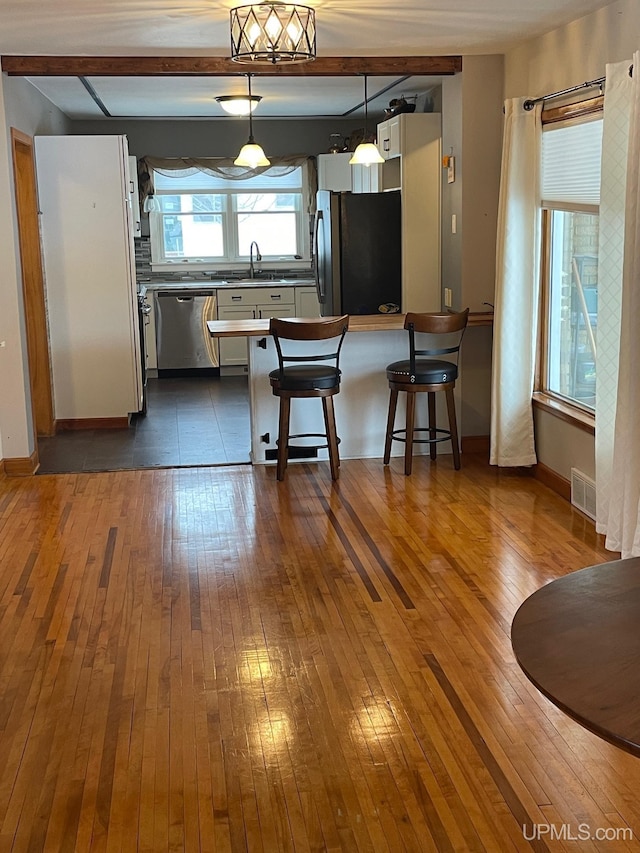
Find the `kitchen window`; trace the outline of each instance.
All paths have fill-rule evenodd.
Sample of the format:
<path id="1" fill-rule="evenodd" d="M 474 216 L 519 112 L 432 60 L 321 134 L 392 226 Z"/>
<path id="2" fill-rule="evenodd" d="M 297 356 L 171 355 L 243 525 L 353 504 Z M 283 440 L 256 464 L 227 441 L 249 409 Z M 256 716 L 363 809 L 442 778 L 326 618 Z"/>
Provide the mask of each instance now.
<path id="1" fill-rule="evenodd" d="M 557 401 L 587 412 L 595 411 L 598 298 L 598 264 L 600 165 L 602 142 L 602 114 L 584 120 L 547 125 L 543 128 L 542 147 L 542 182 L 543 236 L 542 246 L 543 296 L 542 341 L 538 389 Z"/>
<path id="2" fill-rule="evenodd" d="M 244 267 L 249 262 L 251 242 L 258 243 L 263 265 L 275 267 L 310 259 L 306 167 L 298 166 L 285 175 L 274 178 L 263 174 L 240 180 L 225 178 L 199 171 L 187 176 L 169 176 L 155 170 L 153 176 L 157 209 L 150 214 L 150 232 L 153 264 L 156 268 L 176 264 L 183 266 L 204 264 L 227 268 Z"/>

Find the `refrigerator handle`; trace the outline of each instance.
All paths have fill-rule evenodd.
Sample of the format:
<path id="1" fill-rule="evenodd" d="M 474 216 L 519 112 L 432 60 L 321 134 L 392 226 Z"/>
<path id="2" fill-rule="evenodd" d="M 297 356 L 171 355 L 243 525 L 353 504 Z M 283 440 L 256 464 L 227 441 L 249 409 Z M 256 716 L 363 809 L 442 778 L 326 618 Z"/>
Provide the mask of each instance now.
<path id="1" fill-rule="evenodd" d="M 321 279 L 319 265 L 319 255 L 318 251 L 319 247 L 319 239 L 320 223 L 323 219 L 323 210 L 318 210 L 316 214 L 314 225 L 314 244 L 313 249 L 315 262 L 314 266 L 316 289 L 319 303 L 324 305 L 325 297 L 323 283 Z"/>

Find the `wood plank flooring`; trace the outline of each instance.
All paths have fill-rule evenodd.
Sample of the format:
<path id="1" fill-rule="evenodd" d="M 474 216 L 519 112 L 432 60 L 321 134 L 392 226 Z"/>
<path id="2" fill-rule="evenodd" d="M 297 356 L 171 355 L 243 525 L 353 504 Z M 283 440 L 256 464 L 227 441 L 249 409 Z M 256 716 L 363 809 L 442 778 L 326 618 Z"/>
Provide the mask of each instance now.
<path id="1" fill-rule="evenodd" d="M 174 851 L 305 851 L 628 851 L 640 849 L 640 762 L 579 727 L 542 697 L 519 670 L 510 647 L 510 622 L 521 601 L 538 587 L 567 572 L 610 560 L 590 522 L 534 479 L 493 469 L 467 455 L 457 473 L 448 457 L 416 460 L 412 477 L 402 475 L 402 460 L 343 461 L 339 483 L 332 485 L 327 464 L 292 464 L 282 484 L 271 467 L 192 468 L 0 479 L 0 851 L 139 851 L 143 853 Z"/>

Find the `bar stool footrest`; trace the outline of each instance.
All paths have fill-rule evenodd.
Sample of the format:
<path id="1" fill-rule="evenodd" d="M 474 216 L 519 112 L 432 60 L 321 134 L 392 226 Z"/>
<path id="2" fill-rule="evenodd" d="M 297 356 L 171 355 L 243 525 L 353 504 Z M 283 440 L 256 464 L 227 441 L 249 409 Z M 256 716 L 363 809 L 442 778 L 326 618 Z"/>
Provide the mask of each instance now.
<path id="1" fill-rule="evenodd" d="M 306 434 L 302 434 L 290 435 L 288 438 L 287 445 L 288 449 L 295 448 L 310 450 L 328 449 L 329 445 L 327 442 L 320 444 L 293 444 L 291 440 L 310 438 L 321 438 L 326 439 L 326 433 L 308 433 Z M 337 437 L 337 444 L 341 443 L 340 437 Z M 280 443 L 279 439 L 275 442 L 278 447 Z"/>
<path id="2" fill-rule="evenodd" d="M 441 435 L 440 437 L 430 438 L 413 438 L 413 443 L 420 444 L 434 444 L 445 441 L 451 441 L 452 437 L 451 431 L 440 428 L 431 429 L 427 427 L 414 427 L 413 434 L 424 432 L 434 432 Z M 391 436 L 392 440 L 400 441 L 406 444 L 406 429 L 399 429 L 392 431 Z"/>

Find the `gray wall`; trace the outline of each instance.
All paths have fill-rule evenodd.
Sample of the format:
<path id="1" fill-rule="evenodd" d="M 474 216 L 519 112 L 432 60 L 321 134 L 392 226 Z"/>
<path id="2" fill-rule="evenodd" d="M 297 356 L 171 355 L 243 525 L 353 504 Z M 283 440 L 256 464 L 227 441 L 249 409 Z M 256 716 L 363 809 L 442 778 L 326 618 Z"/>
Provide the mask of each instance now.
<path id="1" fill-rule="evenodd" d="M 110 119 L 91 121 L 73 121 L 71 132 L 75 134 L 124 134 L 128 137 L 130 154 L 137 156 L 194 157 L 217 156 L 226 157 L 235 156 L 248 139 L 248 119 L 229 117 L 220 119 L 198 120 L 132 120 Z M 253 120 L 253 131 L 256 139 L 262 146 L 268 156 L 280 156 L 290 154 L 316 155 L 329 150 L 331 133 L 340 133 L 345 137 L 364 126 L 362 120 L 322 119 Z M 377 121 L 376 117 L 372 117 L 371 122 Z"/>

